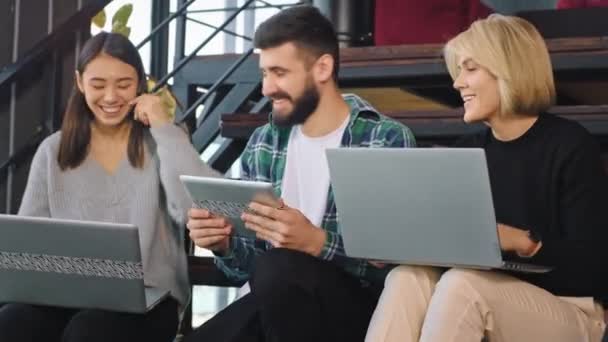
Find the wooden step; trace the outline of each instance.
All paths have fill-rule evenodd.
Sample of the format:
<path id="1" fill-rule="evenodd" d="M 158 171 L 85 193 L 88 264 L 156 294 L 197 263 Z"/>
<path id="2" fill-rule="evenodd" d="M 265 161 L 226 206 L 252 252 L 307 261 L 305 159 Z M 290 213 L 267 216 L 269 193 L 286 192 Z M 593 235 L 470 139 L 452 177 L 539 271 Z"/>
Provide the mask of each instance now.
<path id="1" fill-rule="evenodd" d="M 343 48 L 340 51 L 340 59 L 341 65 L 346 67 L 360 65 L 369 65 L 385 63 L 410 64 L 424 62 L 442 62 L 443 44 L 421 44 L 419 45 L 381 46 L 365 47 Z M 578 38 L 556 38 L 546 40 L 547 47 L 551 56 L 562 54 L 573 53 L 579 54 L 586 53 L 608 53 L 608 37 L 580 37 Z"/>
<path id="2" fill-rule="evenodd" d="M 458 94 L 452 89 L 452 81 L 445 66 L 442 56 L 442 45 L 435 44 L 342 48 L 341 52 L 341 62 L 339 79 L 341 88 L 352 88 L 391 87 L 400 88 L 434 102 L 454 107 L 462 104 Z M 559 38 L 546 40 L 552 60 L 558 94 L 558 105 L 593 105 L 608 104 L 608 100 L 604 94 L 608 93 L 608 36 L 601 37 Z M 175 81 L 180 87 L 196 85 L 210 86 L 242 55 L 238 54 L 226 54 L 224 55 L 200 56 L 194 59 L 177 75 Z M 261 79 L 258 62 L 258 55 L 254 53 L 225 83 L 234 84 L 241 82 L 259 83 Z"/>
<path id="3" fill-rule="evenodd" d="M 462 121 L 463 109 L 455 109 L 424 111 L 405 111 L 386 113 L 384 114 L 408 126 L 413 132 L 419 141 L 438 141 L 451 140 L 466 134 L 474 132 L 482 128 L 482 124 L 467 125 Z M 562 116 L 579 122 L 593 134 L 603 140 L 608 138 L 608 105 L 601 105 L 597 106 L 556 106 L 550 109 L 550 113 Z M 256 128 L 268 122 L 268 114 L 235 113 L 222 115 L 221 131 L 223 137 L 235 139 L 247 139 Z"/>

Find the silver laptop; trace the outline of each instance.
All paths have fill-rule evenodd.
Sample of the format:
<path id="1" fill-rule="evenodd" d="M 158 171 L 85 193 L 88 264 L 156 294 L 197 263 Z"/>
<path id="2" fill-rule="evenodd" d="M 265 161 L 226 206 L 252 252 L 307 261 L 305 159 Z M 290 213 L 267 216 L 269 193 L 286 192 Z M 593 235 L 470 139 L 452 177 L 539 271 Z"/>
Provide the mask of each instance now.
<path id="1" fill-rule="evenodd" d="M 385 261 L 392 263 L 487 269 L 504 269 L 526 272 L 549 272 L 548 267 L 504 261 L 500 247 L 485 154 L 482 149 L 431 148 L 403 149 L 387 148 L 345 148 L 327 150 L 331 180 L 346 253 L 353 257 Z"/>
<path id="2" fill-rule="evenodd" d="M 146 313 L 168 295 L 168 291 L 144 286 L 138 230 L 134 225 L 55 219 L 9 215 L 0 215 L 0 303 L 12 302 L 76 308 L 91 308 L 134 313 Z"/>

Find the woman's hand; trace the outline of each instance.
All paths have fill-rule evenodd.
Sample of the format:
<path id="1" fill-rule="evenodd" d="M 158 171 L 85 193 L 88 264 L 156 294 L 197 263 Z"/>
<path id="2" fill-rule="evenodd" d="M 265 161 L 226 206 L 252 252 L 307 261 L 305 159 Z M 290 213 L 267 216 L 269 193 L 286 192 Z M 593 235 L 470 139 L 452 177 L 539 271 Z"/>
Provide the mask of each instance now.
<path id="1" fill-rule="evenodd" d="M 540 243 L 535 242 L 530 239 L 528 231 L 498 223 L 498 231 L 501 249 L 508 252 L 516 252 L 519 256 L 532 257 L 540 248 Z"/>
<path id="2" fill-rule="evenodd" d="M 171 118 L 166 107 L 159 96 L 150 94 L 144 94 L 130 101 L 130 105 L 133 105 L 134 119 L 139 121 L 148 126 L 153 127 L 158 127 L 171 122 Z"/>

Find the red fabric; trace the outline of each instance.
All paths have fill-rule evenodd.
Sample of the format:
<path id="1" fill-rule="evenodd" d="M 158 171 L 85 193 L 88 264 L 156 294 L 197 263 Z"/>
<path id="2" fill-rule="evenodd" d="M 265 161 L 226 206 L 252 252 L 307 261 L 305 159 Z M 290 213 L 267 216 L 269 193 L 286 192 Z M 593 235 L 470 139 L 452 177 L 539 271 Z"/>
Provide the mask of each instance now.
<path id="1" fill-rule="evenodd" d="M 467 29 L 472 22 L 479 18 L 484 18 L 493 12 L 478 0 L 375 0 L 375 45 L 384 45 L 414 44 L 431 43 L 443 43 L 459 33 Z"/>
<path id="2" fill-rule="evenodd" d="M 593 7 L 608 7 L 608 0 L 559 0 L 557 7 L 559 9 L 580 8 Z"/>

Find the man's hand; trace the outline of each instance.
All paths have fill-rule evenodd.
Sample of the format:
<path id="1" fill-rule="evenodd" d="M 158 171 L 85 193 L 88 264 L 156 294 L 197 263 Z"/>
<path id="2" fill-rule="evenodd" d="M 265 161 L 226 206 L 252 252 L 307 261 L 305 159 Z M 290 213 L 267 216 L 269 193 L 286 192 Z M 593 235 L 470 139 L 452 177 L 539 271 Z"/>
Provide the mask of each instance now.
<path id="1" fill-rule="evenodd" d="M 319 256 L 326 241 L 326 232 L 322 229 L 313 225 L 299 210 L 282 205 L 281 208 L 276 208 L 252 201 L 249 207 L 256 213 L 245 213 L 241 216 L 247 228 L 255 231 L 258 238 L 267 241 L 274 247 L 286 248 L 303 252 L 315 256 Z"/>
<path id="2" fill-rule="evenodd" d="M 221 253 L 226 253 L 229 248 L 230 236 L 232 229 L 232 225 L 226 218 L 213 215 L 206 209 L 191 208 L 188 213 L 188 218 L 187 227 L 190 231 L 189 236 L 197 246 Z"/>

